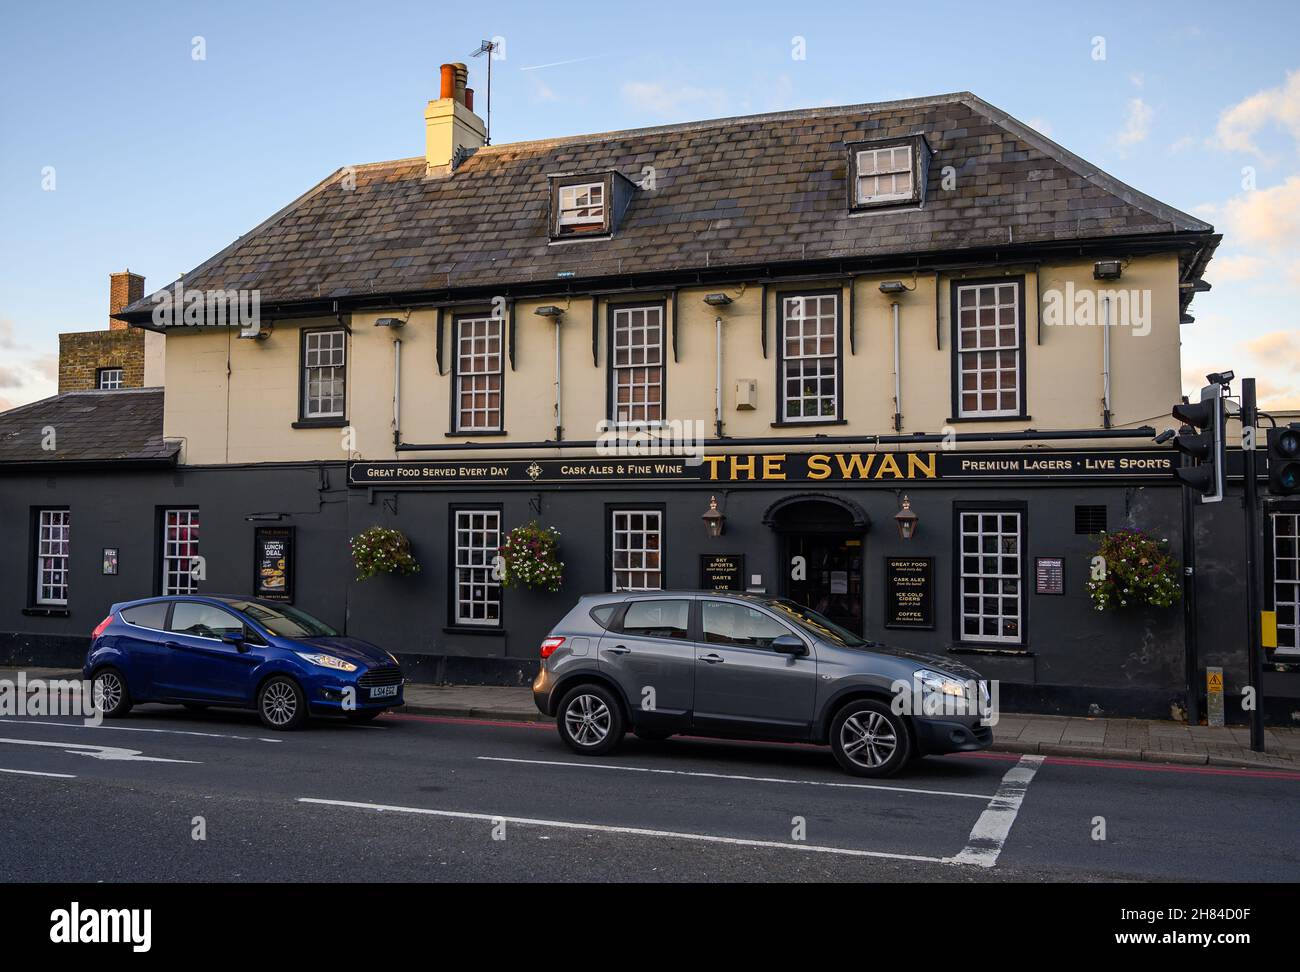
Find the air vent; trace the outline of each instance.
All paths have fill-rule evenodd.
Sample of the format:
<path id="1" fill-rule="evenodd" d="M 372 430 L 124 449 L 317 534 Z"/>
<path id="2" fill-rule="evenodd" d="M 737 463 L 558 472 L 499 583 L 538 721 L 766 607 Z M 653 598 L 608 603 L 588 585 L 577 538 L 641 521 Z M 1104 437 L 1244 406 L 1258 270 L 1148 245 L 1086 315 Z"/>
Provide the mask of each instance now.
<path id="1" fill-rule="evenodd" d="M 1074 510 L 1074 532 L 1078 535 L 1091 535 L 1101 533 L 1107 529 L 1107 508 L 1103 505 L 1075 505 Z"/>

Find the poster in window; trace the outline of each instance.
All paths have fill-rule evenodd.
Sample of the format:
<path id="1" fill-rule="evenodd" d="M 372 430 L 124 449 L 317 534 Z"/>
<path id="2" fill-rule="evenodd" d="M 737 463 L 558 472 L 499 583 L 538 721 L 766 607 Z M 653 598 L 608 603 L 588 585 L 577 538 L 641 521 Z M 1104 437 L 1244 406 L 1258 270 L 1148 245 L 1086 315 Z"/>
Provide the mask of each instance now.
<path id="1" fill-rule="evenodd" d="M 255 596 L 269 600 L 291 602 L 293 598 L 293 561 L 294 527 L 260 527 L 255 530 L 255 571 L 254 586 Z"/>
<path id="2" fill-rule="evenodd" d="M 107 576 L 113 576 L 118 574 L 119 553 L 118 548 L 103 548 L 102 575 Z"/>
<path id="3" fill-rule="evenodd" d="M 908 558 L 885 558 L 885 628 L 896 628 L 933 629 L 935 625 L 934 618 L 934 593 L 933 558 L 925 557 Z"/>

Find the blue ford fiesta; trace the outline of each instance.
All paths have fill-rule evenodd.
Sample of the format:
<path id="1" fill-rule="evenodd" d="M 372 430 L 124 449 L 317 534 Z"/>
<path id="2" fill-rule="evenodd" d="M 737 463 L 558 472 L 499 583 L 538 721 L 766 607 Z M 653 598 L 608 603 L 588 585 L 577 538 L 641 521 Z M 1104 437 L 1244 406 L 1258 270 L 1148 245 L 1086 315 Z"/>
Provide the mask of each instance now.
<path id="1" fill-rule="evenodd" d="M 99 706 L 107 718 L 122 717 L 138 702 L 177 703 L 196 709 L 214 705 L 256 709 L 264 725 L 277 731 L 300 728 L 309 715 L 342 715 L 353 721 L 369 721 L 387 709 L 403 703 L 401 667 L 393 655 L 363 640 L 343 636 L 316 618 L 286 605 L 250 598 L 191 595 L 150 598 L 112 605 L 109 615 L 95 628 L 82 675 L 93 683 Z"/>

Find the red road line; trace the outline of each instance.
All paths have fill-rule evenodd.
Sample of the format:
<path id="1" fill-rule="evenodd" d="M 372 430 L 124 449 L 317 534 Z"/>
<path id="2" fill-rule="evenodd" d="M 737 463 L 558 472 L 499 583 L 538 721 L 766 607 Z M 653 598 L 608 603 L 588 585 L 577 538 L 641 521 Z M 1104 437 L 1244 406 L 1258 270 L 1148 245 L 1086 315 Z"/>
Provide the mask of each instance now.
<path id="1" fill-rule="evenodd" d="M 1044 757 L 1044 764 L 1082 766 L 1150 772 L 1300 781 L 1300 772 L 1291 771 L 1109 760 L 1081 757 L 1048 755 Z M 553 725 L 549 723 L 496 720 L 470 717 L 430 716 L 401 713 L 386 713 L 380 720 L 394 719 L 439 724 L 454 724 L 553 731 Z M 684 739 L 730 746 L 757 746 L 781 749 L 825 749 L 825 747 L 807 743 L 787 743 L 685 735 Z M 1020 760 L 1022 753 L 995 751 L 984 751 L 971 753 L 955 753 L 933 758 L 988 759 L 1013 762 Z"/>

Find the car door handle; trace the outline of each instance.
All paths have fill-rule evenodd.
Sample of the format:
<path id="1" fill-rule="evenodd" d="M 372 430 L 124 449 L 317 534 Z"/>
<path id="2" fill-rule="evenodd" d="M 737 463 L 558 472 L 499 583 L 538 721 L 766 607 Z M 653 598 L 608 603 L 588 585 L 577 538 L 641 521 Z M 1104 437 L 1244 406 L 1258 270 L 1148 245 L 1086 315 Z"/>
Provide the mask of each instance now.
<path id="1" fill-rule="evenodd" d="M 617 645 L 606 649 L 609 653 L 619 655 L 630 653 L 631 649 L 623 645 Z"/>
<path id="2" fill-rule="evenodd" d="M 182 649 L 186 647 L 180 643 L 173 641 L 168 641 L 163 643 L 163 647 L 170 649 Z"/>
<path id="3" fill-rule="evenodd" d="M 710 664 L 722 663 L 725 659 L 719 655 L 713 653 L 699 656 L 699 660 L 703 661 Z"/>

